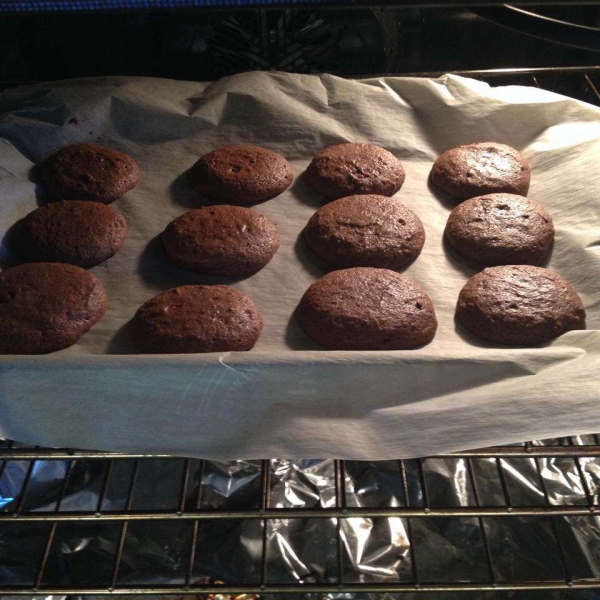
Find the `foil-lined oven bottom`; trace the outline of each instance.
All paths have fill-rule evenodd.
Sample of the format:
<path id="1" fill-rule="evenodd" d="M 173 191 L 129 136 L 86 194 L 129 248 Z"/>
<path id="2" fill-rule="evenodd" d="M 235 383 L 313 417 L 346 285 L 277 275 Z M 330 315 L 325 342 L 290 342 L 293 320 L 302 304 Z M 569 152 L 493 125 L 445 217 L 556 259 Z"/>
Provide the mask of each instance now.
<path id="1" fill-rule="evenodd" d="M 319 510 L 344 506 L 348 508 L 440 507 L 543 507 L 547 505 L 586 505 L 590 499 L 597 504 L 600 459 L 567 457 L 441 458 L 417 460 L 370 462 L 319 460 L 269 460 L 268 508 L 303 509 L 299 518 L 240 519 L 235 517 L 195 520 L 131 520 L 124 529 L 123 521 L 58 521 L 40 587 L 80 586 L 101 588 L 110 585 L 120 542 L 123 546 L 115 586 L 184 585 L 193 541 L 194 551 L 190 582 L 197 584 L 259 585 L 266 556 L 266 595 L 273 584 L 323 584 L 383 582 L 485 582 L 491 579 L 486 543 L 493 562 L 495 582 L 556 580 L 600 576 L 600 523 L 593 513 L 588 516 L 433 516 L 424 518 L 376 517 L 318 518 Z M 103 493 L 102 514 L 117 511 L 255 511 L 264 505 L 265 481 L 261 461 L 222 462 L 175 459 L 114 459 L 107 482 L 107 460 L 80 459 L 71 461 L 56 460 L 5 461 L 0 484 L 0 507 L 6 514 L 16 511 L 34 514 L 56 511 L 58 497 L 63 494 L 58 512 L 94 512 Z M 4 522 L 0 522 L 0 586 L 33 586 L 51 525 L 51 522 Z M 593 598 L 593 592 L 580 591 L 566 597 L 548 591 L 544 598 Z M 182 481 L 186 469 L 189 477 L 181 504 Z M 593 443 L 583 437 L 572 440 L 577 444 Z M 25 496 L 21 488 L 31 470 Z M 359 596 L 342 594 L 347 600 Z M 536 598 L 511 594 L 513 598 Z"/>

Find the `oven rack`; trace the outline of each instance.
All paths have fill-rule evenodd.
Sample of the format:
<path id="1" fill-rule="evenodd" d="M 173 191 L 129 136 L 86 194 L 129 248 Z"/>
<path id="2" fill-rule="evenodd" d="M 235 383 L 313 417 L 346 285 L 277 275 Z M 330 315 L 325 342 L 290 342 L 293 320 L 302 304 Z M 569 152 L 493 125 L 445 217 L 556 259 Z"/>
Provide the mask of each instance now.
<path id="1" fill-rule="evenodd" d="M 205 462 L 162 455 L 113 453 L 19 446 L 7 441 L 0 450 L 0 481 L 9 461 L 26 461 L 28 465 L 26 475 L 12 509 L 0 513 L 0 533 L 5 523 L 46 523 L 50 527 L 32 585 L 12 586 L 0 580 L 0 595 L 115 595 L 138 594 L 148 595 L 249 594 L 271 595 L 304 594 L 457 592 L 458 597 L 466 592 L 537 590 L 600 589 L 600 578 L 575 578 L 571 574 L 557 525 L 558 520 L 574 516 L 595 519 L 600 512 L 599 482 L 589 468 L 589 464 L 600 464 L 600 435 L 592 435 L 445 454 L 438 457 L 397 461 L 404 499 L 402 507 L 352 507 L 346 503 L 346 460 L 332 460 L 335 476 L 335 508 L 273 509 L 270 500 L 272 461 L 260 460 L 260 504 L 252 509 L 210 510 L 201 509 L 203 485 L 192 491 L 190 487 L 193 479 L 202 482 Z M 454 518 L 472 518 L 478 521 L 484 545 L 489 577 L 487 581 L 436 582 L 424 581 L 419 577 L 415 549 L 411 540 L 412 580 L 377 583 L 346 583 L 343 578 L 341 530 L 343 519 L 372 518 L 405 518 L 410 541 L 412 524 L 419 519 Z M 336 583 L 271 584 L 268 579 L 267 533 L 270 521 L 285 519 L 334 519 L 336 524 L 338 552 L 338 579 Z M 204 521 L 227 520 L 259 520 L 262 524 L 262 561 L 260 582 L 248 585 L 228 585 L 217 582 L 195 582 L 192 575 L 199 524 Z M 189 553 L 184 581 L 179 585 L 119 585 L 119 571 L 128 527 L 136 521 L 187 521 L 191 530 Z M 530 581 L 504 581 L 496 575 L 493 552 L 486 535 L 485 520 L 517 517 L 549 519 L 565 575 L 563 579 Z M 59 586 L 45 585 L 48 561 L 58 529 L 63 522 L 104 524 L 118 523 L 120 533 L 110 579 L 105 587 Z M 132 511 L 136 480 L 142 461 L 165 460 L 184 466 L 176 471 L 180 480 L 178 506 L 173 510 Z M 443 506 L 432 503 L 425 474 L 427 462 L 436 459 L 463 462 L 473 491 L 474 504 L 466 506 Z M 99 461 L 104 472 L 96 509 L 88 512 L 60 510 L 77 462 Z M 67 461 L 65 476 L 56 493 L 54 510 L 31 512 L 24 509 L 36 462 Z M 544 461 L 557 459 L 572 461 L 580 478 L 583 494 L 581 501 L 570 505 L 554 505 L 543 474 Z M 537 506 L 512 502 L 506 472 L 508 461 L 516 459 L 534 461 L 544 501 Z M 103 507 L 111 476 L 120 460 L 133 462 L 124 510 L 104 512 Z M 486 506 L 481 500 L 481 490 L 475 474 L 477 460 L 493 461 L 504 496 L 501 506 Z M 414 507 L 411 500 L 409 470 L 418 473 L 419 500 Z"/>
<path id="2" fill-rule="evenodd" d="M 32 447 L 4 441 L 0 448 L 0 484 L 10 462 L 25 465 L 25 475 L 18 494 L 0 513 L 0 547 L 11 539 L 11 527 L 44 527 L 44 532 L 29 582 L 17 584 L 3 580 L 0 563 L 0 595 L 22 596 L 41 595 L 149 595 L 254 594 L 275 596 L 295 594 L 332 595 L 378 593 L 410 594 L 443 593 L 463 598 L 475 593 L 541 590 L 600 590 L 600 564 L 593 576 L 579 576 L 564 542 L 564 526 L 571 519 L 587 519 L 594 528 L 600 514 L 600 435 L 587 435 L 441 455 L 437 457 L 396 461 L 399 490 L 403 490 L 398 506 L 353 506 L 347 500 L 349 461 L 332 460 L 335 485 L 335 499 L 330 507 L 281 508 L 273 505 L 271 494 L 275 461 L 260 460 L 260 488 L 254 505 L 231 508 L 205 508 L 203 501 L 206 461 L 147 454 L 127 454 Z M 323 582 L 314 577 L 300 577 L 294 582 L 271 582 L 269 575 L 270 562 L 268 536 L 272 523 L 293 520 L 329 520 L 334 524 L 337 561 L 334 575 Z M 422 576 L 419 565 L 419 539 L 413 532 L 420 522 L 427 520 L 472 519 L 477 526 L 483 548 L 481 557 L 487 576 L 477 580 L 435 581 Z M 402 519 L 409 542 L 410 576 L 393 580 L 357 581 L 348 575 L 348 559 L 342 539 L 346 521 L 356 519 Z M 260 522 L 262 542 L 261 559 L 256 581 L 241 584 L 221 583 L 210 578 L 198 580 L 194 573 L 200 532 L 204 524 L 235 520 Z M 179 585 L 123 583 L 120 573 L 128 532 L 137 522 L 180 523 L 188 530 L 189 543 Z M 490 528 L 509 518 L 545 522 L 552 537 L 562 576 L 532 579 L 507 578 L 498 568 L 499 549 L 490 542 Z M 99 585 L 63 582 L 56 584 L 50 566 L 63 526 L 116 527 L 115 551 L 106 581 Z M 565 94 L 600 106 L 600 67 L 509 69 L 458 73 L 486 81 L 493 85 L 532 85 Z M 165 461 L 173 466 L 173 478 L 179 495 L 172 508 L 163 510 L 140 510 L 135 508 L 136 481 L 141 468 L 153 461 Z M 427 475 L 431 460 L 460 464 L 472 492 L 470 500 L 459 505 L 437 501 Z M 65 510 L 63 504 L 73 477 L 81 464 L 91 461 L 103 470 L 95 508 L 91 510 Z M 52 489 L 53 508 L 46 510 L 28 510 L 28 492 L 35 478 L 36 465 L 50 461 L 64 461 L 66 467 L 62 481 Z M 579 481 L 581 494 L 567 502 L 557 502 L 549 486 L 547 466 L 557 461 L 567 464 Z M 537 475 L 536 487 L 542 501 L 531 503 L 515 498 L 508 476 L 512 461 L 525 461 Z M 104 505 L 113 474 L 126 462 L 131 467 L 120 510 L 105 510 Z M 478 473 L 483 463 L 496 471 L 501 501 L 488 504 Z"/>

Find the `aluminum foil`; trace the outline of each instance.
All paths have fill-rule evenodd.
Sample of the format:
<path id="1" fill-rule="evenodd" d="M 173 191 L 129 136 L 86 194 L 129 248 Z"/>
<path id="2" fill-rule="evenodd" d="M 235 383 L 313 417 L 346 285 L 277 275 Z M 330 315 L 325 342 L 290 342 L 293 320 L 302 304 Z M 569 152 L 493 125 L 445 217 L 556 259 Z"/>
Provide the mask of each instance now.
<path id="1" fill-rule="evenodd" d="M 415 568 L 420 583 L 470 581 L 490 581 L 482 530 L 486 533 L 498 582 L 600 577 L 600 522 L 596 516 L 555 518 L 556 528 L 546 517 L 458 518 L 372 518 L 320 519 L 269 519 L 267 527 L 267 583 L 324 583 L 336 588 L 339 575 L 338 549 L 341 553 L 343 582 L 413 582 Z M 506 506 L 496 459 L 433 459 L 404 461 L 410 507 L 474 506 L 477 499 L 485 506 Z M 181 585 L 185 580 L 192 537 L 192 521 L 135 521 L 128 524 L 117 585 Z M 568 505 L 587 504 L 582 474 L 596 502 L 600 477 L 600 459 L 553 458 L 504 458 L 501 465 L 512 506 L 542 506 L 547 503 Z M 229 519 L 199 522 L 192 582 L 259 583 L 262 572 L 263 525 L 260 520 Z M 108 586 L 123 526 L 120 522 L 59 523 L 42 584 L 50 586 Z M 184 509 L 236 510 L 255 509 L 261 506 L 261 462 L 220 462 L 191 460 Z M 272 460 L 271 465 L 270 507 L 315 509 L 336 506 L 336 466 L 332 460 Z M 59 511 L 125 510 L 136 461 L 115 460 L 102 507 L 98 504 L 108 462 L 101 460 L 75 460 Z M 21 491 L 31 462 L 7 461 L 0 482 L 0 510 L 11 513 L 20 502 L 23 511 L 55 511 L 68 467 L 68 461 L 36 461 L 24 496 Z M 370 462 L 345 462 L 341 473 L 348 507 L 406 507 L 400 461 Z M 0 528 L 0 585 L 33 585 L 49 531 L 48 523 L 1 523 Z M 180 503 L 185 460 L 139 460 L 131 504 L 133 510 L 178 510 Z M 463 594 L 460 598 L 561 599 L 599 598 L 595 591 L 527 592 Z M 329 594 L 324 597 L 332 600 L 389 599 L 391 594 Z M 456 594 L 419 595 L 414 598 L 458 598 Z M 593 438 L 572 438 L 572 444 L 594 443 Z M 556 444 L 568 441 L 552 440 L 536 444 Z M 565 573 L 561 552 L 569 572 Z M 411 593 L 397 598 L 413 598 Z"/>

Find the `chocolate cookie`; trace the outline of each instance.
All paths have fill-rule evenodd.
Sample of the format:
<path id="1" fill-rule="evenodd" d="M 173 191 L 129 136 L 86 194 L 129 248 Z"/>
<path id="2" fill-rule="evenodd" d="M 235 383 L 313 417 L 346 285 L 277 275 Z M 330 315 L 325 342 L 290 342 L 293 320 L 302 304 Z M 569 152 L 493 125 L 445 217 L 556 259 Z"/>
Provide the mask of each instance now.
<path id="1" fill-rule="evenodd" d="M 0 354 L 44 354 L 71 346 L 102 317 L 108 306 L 108 298 L 100 281 L 92 274 L 77 266 L 58 263 L 31 263 L 18 266 L 0 274 Z"/>
<path id="2" fill-rule="evenodd" d="M 546 259 L 552 247 L 554 236 L 554 228 L 552 218 L 541 205 L 527 198 L 511 194 L 498 193 L 472 198 L 461 203 L 450 214 L 445 231 L 446 238 L 450 246 L 461 256 L 487 266 L 517 264 L 539 265 Z"/>
<path id="3" fill-rule="evenodd" d="M 138 309 L 133 321 L 133 335 L 135 344 L 142 353 L 196 353 L 242 351 L 250 350 L 256 342 L 262 329 L 263 323 L 259 310 L 250 297 L 234 288 L 222 285 L 208 286 L 197 286 L 192 285 L 174 288 L 160 294 L 149 300 Z"/>
<path id="4" fill-rule="evenodd" d="M 197 271 L 203 274 L 235 276 L 252 274 L 265 266 L 273 257 L 279 246 L 279 238 L 275 225 L 260 213 L 243 207 L 220 205 L 200 208 L 186 213 L 169 223 L 163 234 L 163 239 L 168 256 L 177 265 Z"/>
<path id="5" fill-rule="evenodd" d="M 391 196 L 400 189 L 405 179 L 405 171 L 399 160 L 390 152 L 378 146 L 368 143 L 346 143 L 326 148 L 314 156 L 306 171 L 306 181 L 314 190 L 327 199 L 331 200 L 356 194 L 375 194 L 387 196 Z"/>
<path id="6" fill-rule="evenodd" d="M 477 196 L 493 193 L 506 193 L 526 196 L 530 183 L 530 168 L 524 157 L 515 149 L 504 144 L 487 142 L 460 146 L 447 151 L 438 157 L 433 166 L 431 173 L 431 179 L 438 188 L 460 201 Z"/>
<path id="7" fill-rule="evenodd" d="M 301 327 L 308 336 L 325 348 L 337 350 L 395 350 L 416 348 L 432 341 L 437 328 L 437 321 L 431 300 L 420 285 L 403 275 L 390 270 L 371 268 L 352 268 L 329 273 L 310 286 L 301 300 L 298 310 L 298 318 Z"/>
<path id="8" fill-rule="evenodd" d="M 556 273 L 543 268 L 525 265 L 512 265 L 487 268 L 470 279 L 460 292 L 456 309 L 456 318 L 468 331 L 485 340 L 506 345 L 530 346 L 546 342 L 570 330 L 585 329 L 585 312 L 581 299 L 568 282 Z"/>
<path id="9" fill-rule="evenodd" d="M 422 224 L 417 215 L 398 200 L 384 196 L 372 195 L 354 195 L 334 201 L 321 208 L 312 216 L 303 232 L 308 246 L 327 263 L 337 268 L 365 266 L 398 269 L 415 259 L 421 252 L 425 239 L 425 232 Z"/>
<path id="10" fill-rule="evenodd" d="M 292 183 L 293 175 L 290 165 L 283 156 L 265 148 L 249 145 L 232 145 L 219 148 L 201 157 L 190 169 L 189 178 L 192 187 L 203 196 L 211 201 L 224 202 L 232 204 L 253 204 L 271 199 L 285 191 Z"/>
<path id="11" fill-rule="evenodd" d="M 127 234 L 127 225 L 124 217 L 111 207 L 97 202 L 87 201 L 61 201 L 43 206 L 30 213 L 18 223 L 14 238 L 14 243 L 17 251 L 24 258 L 31 261 L 68 263 L 87 268 L 103 262 L 120 250 Z"/>
<path id="12" fill-rule="evenodd" d="M 94 144 L 78 143 L 63 148 L 47 159 L 42 168 L 43 176 L 49 193 L 54 199 L 77 200 L 89 200 L 108 204 L 118 199 L 138 183 L 140 175 L 138 166 L 134 159 L 121 152 Z"/>

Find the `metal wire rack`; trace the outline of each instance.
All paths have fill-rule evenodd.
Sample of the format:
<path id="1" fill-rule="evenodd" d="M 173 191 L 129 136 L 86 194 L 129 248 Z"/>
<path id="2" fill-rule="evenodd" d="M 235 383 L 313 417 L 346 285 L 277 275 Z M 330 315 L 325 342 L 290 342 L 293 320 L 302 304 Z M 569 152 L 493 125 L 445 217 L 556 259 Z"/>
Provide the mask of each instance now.
<path id="1" fill-rule="evenodd" d="M 203 594 L 270 594 L 419 593 L 436 592 L 455 593 L 458 598 L 470 592 L 546 590 L 600 590 L 600 569 L 583 572 L 565 542 L 565 525 L 570 519 L 597 524 L 600 507 L 600 436 L 591 435 L 455 453 L 431 458 L 386 462 L 388 472 L 391 467 L 398 491 L 395 506 L 383 506 L 365 501 L 359 506 L 348 500 L 349 472 L 357 469 L 360 464 L 339 460 L 331 461 L 334 485 L 331 502 L 302 508 L 286 507 L 272 499 L 275 460 L 264 460 L 255 465 L 260 483 L 244 504 L 216 506 L 205 500 L 206 461 L 158 455 L 122 454 L 29 447 L 3 441 L 0 448 L 0 484 L 11 462 L 21 464 L 24 475 L 18 494 L 0 511 L 0 549 L 17 543 L 27 529 L 36 530 L 37 547 L 30 557 L 30 568 L 18 583 L 3 579 L 0 563 L 0 595 L 132 594 L 192 595 Z M 334 545 L 335 563 L 325 579 L 308 574 L 292 582 L 272 581 L 269 534 L 274 524 L 288 520 L 326 520 L 333 526 L 334 538 L 315 541 Z M 401 519 L 409 544 L 404 575 L 393 580 L 361 580 L 352 575 L 344 540 L 348 521 L 359 518 L 372 520 Z M 138 523 L 175 524 L 184 532 L 181 551 L 184 556 L 178 584 L 141 585 L 122 575 L 129 530 Z M 218 523 L 255 522 L 260 529 L 261 559 L 250 582 L 219 584 L 208 572 L 198 576 L 195 564 L 208 528 Z M 447 523 L 454 519 L 471 521 L 476 535 L 463 543 L 480 548 L 477 567 L 470 565 L 471 578 L 462 572 L 454 580 L 438 580 L 434 572 L 423 572 L 419 528 L 424 520 Z M 114 553 L 104 571 L 104 580 L 92 583 L 53 573 L 53 556 L 62 539 L 64 526 L 109 528 L 114 540 Z M 489 81 L 492 85 L 515 84 L 540 86 L 600 105 L 600 67 L 599 68 L 537 69 L 469 72 L 463 74 Z M 497 528 L 509 519 L 522 519 L 522 523 L 543 524 L 546 534 L 544 551 L 556 557 L 555 575 L 530 579 L 520 578 L 516 568 L 506 569 L 508 549 L 498 544 Z M 176 497 L 169 507 L 136 507 L 136 488 L 141 470 L 152 462 L 168 466 L 157 486 L 168 482 Z M 63 461 L 66 466 L 61 480 L 51 487 L 42 509 L 31 510 L 29 494 L 37 466 L 48 461 Z M 86 510 L 71 510 L 65 502 L 82 464 L 100 471 L 94 504 Z M 450 464 L 464 472 L 465 498 L 460 502 L 448 503 L 431 478 L 431 464 Z M 578 493 L 558 499 L 546 474 L 551 465 L 567 471 Z M 524 495 L 514 486 L 514 461 L 526 463 L 532 472 L 536 497 Z M 120 501 L 115 503 L 114 480 L 120 480 Z M 377 471 L 379 463 L 368 463 L 368 468 Z M 107 509 L 107 497 L 114 499 Z"/>
<path id="2" fill-rule="evenodd" d="M 44 526 L 32 584 L 16 586 L 0 582 L 0 593 L 8 595 L 125 594 L 192 594 L 207 593 L 236 594 L 251 593 L 260 594 L 382 592 L 447 592 L 582 589 L 600 589 L 600 577 L 573 577 L 572 567 L 563 547 L 560 520 L 576 517 L 596 519 L 599 508 L 594 457 L 600 457 L 600 440 L 598 435 L 551 440 L 552 446 L 535 443 L 462 452 L 431 458 L 396 461 L 402 497 L 398 507 L 352 507 L 346 500 L 347 481 L 346 472 L 352 463 L 332 460 L 335 480 L 335 502 L 332 508 L 276 508 L 271 501 L 271 481 L 274 465 L 272 461 L 261 461 L 259 501 L 251 508 L 213 510 L 203 508 L 203 489 L 205 462 L 172 457 L 16 447 L 11 441 L 1 450 L 0 479 L 9 461 L 27 461 L 26 475 L 11 509 L 0 514 L 0 529 L 17 524 Z M 272 522 L 287 519 L 326 519 L 335 522 L 338 563 L 334 582 L 281 584 L 269 582 L 268 532 Z M 400 518 L 405 520 L 410 546 L 410 580 L 364 584 L 344 580 L 345 554 L 342 541 L 345 520 L 360 518 L 373 519 Z M 262 559 L 256 584 L 222 585 L 205 581 L 195 581 L 194 568 L 200 530 L 207 521 L 257 520 L 262 526 Z M 425 580 L 420 573 L 418 544 L 414 530 L 421 519 L 476 519 L 480 533 L 487 576 L 485 580 L 444 582 Z M 128 530 L 137 521 L 186 523 L 189 545 L 180 585 L 125 585 L 120 582 L 120 571 Z M 519 518 L 545 519 L 550 526 L 563 574 L 562 578 L 533 581 L 506 581 L 497 569 L 498 550 L 490 545 L 488 532 L 496 519 Z M 112 527 L 117 541 L 112 564 L 103 587 L 47 584 L 55 577 L 48 570 L 54 546 L 60 543 L 62 524 L 93 522 L 95 527 Z M 134 510 L 135 485 L 143 462 L 170 460 L 179 490 L 177 503 L 172 510 Z M 437 459 L 463 464 L 472 493 L 470 501 L 464 506 L 444 506 L 434 499 L 428 477 L 428 463 Z M 103 471 L 101 488 L 95 508 L 88 511 L 64 511 L 62 504 L 78 465 L 85 461 L 97 461 Z M 37 461 L 68 460 L 63 480 L 55 489 L 52 509 L 36 512 L 27 511 L 27 497 Z M 571 461 L 581 481 L 582 498 L 573 498 L 570 505 L 556 505 L 543 472 L 548 460 Z M 542 501 L 533 505 L 515 501 L 508 475 L 514 460 L 528 460 L 537 472 Z M 129 482 L 125 489 L 123 509 L 106 511 L 104 505 L 112 478 L 122 463 L 129 464 Z M 486 501 L 486 491 L 480 484 L 482 465 L 496 470 L 502 501 L 492 504 Z"/>

